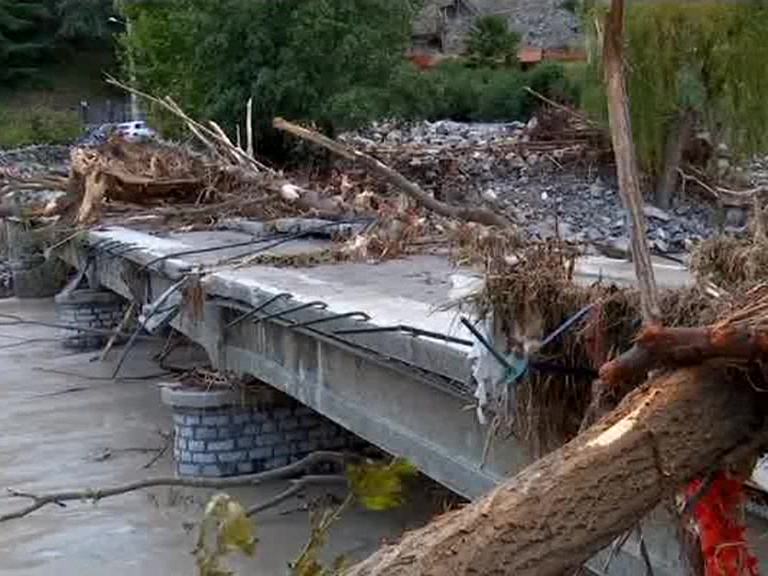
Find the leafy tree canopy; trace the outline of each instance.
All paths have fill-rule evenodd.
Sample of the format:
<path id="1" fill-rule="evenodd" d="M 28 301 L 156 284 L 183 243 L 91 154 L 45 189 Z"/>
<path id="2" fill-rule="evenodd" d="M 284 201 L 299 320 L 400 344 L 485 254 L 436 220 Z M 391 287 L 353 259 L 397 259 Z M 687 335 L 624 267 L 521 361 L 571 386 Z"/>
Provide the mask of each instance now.
<path id="1" fill-rule="evenodd" d="M 138 82 L 146 90 L 177 99 L 192 114 L 216 119 L 231 127 L 243 117 L 244 105 L 251 96 L 254 100 L 254 115 L 265 125 L 275 116 L 282 115 L 296 120 L 313 121 L 328 131 L 343 122 L 342 116 L 356 100 L 354 94 L 362 89 L 383 87 L 406 52 L 410 36 L 412 17 L 416 8 L 414 0 L 168 0 L 162 3 L 137 4 L 126 7 L 126 14 L 132 21 L 132 34 L 124 39 L 126 60 L 132 55 Z"/>

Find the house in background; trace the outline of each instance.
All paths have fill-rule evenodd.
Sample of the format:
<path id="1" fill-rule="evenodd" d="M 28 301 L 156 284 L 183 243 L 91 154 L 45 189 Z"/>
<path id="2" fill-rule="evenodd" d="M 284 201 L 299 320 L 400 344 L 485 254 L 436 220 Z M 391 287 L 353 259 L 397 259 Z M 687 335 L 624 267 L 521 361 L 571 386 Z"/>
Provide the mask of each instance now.
<path id="1" fill-rule="evenodd" d="M 465 39 L 476 18 L 487 15 L 501 15 L 508 19 L 510 27 L 522 34 L 522 46 L 546 49 L 562 49 L 581 45 L 583 41 L 579 17 L 565 7 L 563 0 L 427 0 L 420 16 L 414 25 L 413 38 L 414 52 L 456 54 L 462 51 Z"/>

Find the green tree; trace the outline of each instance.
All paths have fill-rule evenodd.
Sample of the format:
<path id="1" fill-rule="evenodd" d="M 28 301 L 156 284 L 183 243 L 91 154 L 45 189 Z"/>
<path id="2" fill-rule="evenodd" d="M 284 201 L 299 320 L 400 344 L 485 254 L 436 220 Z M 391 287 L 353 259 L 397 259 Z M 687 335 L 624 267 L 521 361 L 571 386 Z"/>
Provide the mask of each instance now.
<path id="1" fill-rule="evenodd" d="M 50 47 L 50 42 L 45 38 L 51 21 L 51 14 L 43 0 L 0 0 L 0 80 L 4 83 L 11 83 L 33 72 L 46 54 L 46 50 Z"/>
<path id="2" fill-rule="evenodd" d="M 500 64 L 509 65 L 516 62 L 518 45 L 521 38 L 520 34 L 510 29 L 507 19 L 498 15 L 490 15 L 479 18 L 475 23 L 467 38 L 466 53 L 472 63 L 479 66 L 492 66 Z"/>
<path id="3" fill-rule="evenodd" d="M 254 100 L 254 115 L 261 122 L 257 133 L 263 139 L 270 134 L 266 128 L 274 116 L 284 116 L 301 121 L 312 121 L 328 132 L 366 116 L 364 101 L 354 95 L 385 86 L 407 48 L 415 2 L 411 0 L 169 0 L 163 3 L 134 4 L 126 7 L 126 15 L 132 21 L 132 34 L 123 39 L 124 53 L 133 55 L 138 83 L 148 91 L 174 97 L 190 112 L 201 117 L 213 118 L 231 128 L 243 119 L 244 105 L 251 96 Z"/>
<path id="4" fill-rule="evenodd" d="M 768 6 L 761 2 L 651 3 L 632 3 L 627 16 L 628 87 L 635 144 L 641 165 L 651 182 L 668 172 L 676 177 L 675 140 L 681 139 L 680 130 L 691 123 L 683 121 L 692 117 L 696 124 L 710 133 L 714 143 L 726 143 L 735 156 L 744 156 L 768 150 L 768 44 L 763 40 L 768 33 Z M 591 111 L 604 115 L 605 98 L 597 98 L 594 90 L 585 89 L 584 94 L 592 98 Z M 598 21 L 595 13 L 605 8 L 600 3 L 588 3 L 585 7 L 586 24 Z M 600 63 L 599 44 L 600 33 L 592 28 L 591 43 L 594 63 Z M 588 70 L 588 84 L 599 87 L 602 79 L 598 65 Z M 669 201 L 666 194 L 657 194 L 657 201 L 663 205 Z"/>

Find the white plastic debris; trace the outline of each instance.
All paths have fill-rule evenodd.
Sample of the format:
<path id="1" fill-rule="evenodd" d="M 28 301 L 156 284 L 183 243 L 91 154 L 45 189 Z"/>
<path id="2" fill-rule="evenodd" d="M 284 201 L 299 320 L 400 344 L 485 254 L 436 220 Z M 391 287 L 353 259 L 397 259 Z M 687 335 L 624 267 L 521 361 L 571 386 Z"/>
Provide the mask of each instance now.
<path id="1" fill-rule="evenodd" d="M 489 403 L 489 399 L 497 397 L 497 386 L 502 380 L 504 376 L 504 369 L 498 361 L 482 343 L 476 340 L 468 355 L 472 368 L 472 374 L 476 384 L 475 397 L 477 401 L 476 411 L 479 422 L 484 425 L 488 423 L 484 410 Z M 488 342 L 493 342 L 493 335 L 494 331 L 493 320 L 488 318 L 477 328 Z"/>

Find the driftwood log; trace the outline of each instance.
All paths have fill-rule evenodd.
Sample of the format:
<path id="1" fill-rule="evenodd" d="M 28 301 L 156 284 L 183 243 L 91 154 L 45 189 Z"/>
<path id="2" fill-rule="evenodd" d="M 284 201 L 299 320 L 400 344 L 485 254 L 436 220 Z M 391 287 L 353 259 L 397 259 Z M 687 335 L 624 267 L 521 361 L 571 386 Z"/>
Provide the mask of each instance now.
<path id="1" fill-rule="evenodd" d="M 729 385 L 715 368 L 701 367 L 680 370 L 662 375 L 628 395 L 618 408 L 568 444 L 536 462 L 476 502 L 442 516 L 425 527 L 406 534 L 399 543 L 382 548 L 367 559 L 349 569 L 345 576 L 513 575 L 518 576 L 557 576 L 577 567 L 629 529 L 661 501 L 676 494 L 681 487 L 716 466 L 726 455 L 755 436 L 764 425 L 754 403 L 755 392 L 747 385 Z"/>
<path id="2" fill-rule="evenodd" d="M 276 118 L 273 123 L 274 128 L 284 131 L 323 147 L 346 159 L 357 162 L 406 194 L 420 205 L 442 216 L 491 226 L 506 227 L 512 226 L 511 222 L 501 215 L 482 207 L 455 206 L 439 201 L 416 184 L 406 178 L 401 174 L 377 159 L 329 138 L 317 132 L 292 123 L 280 118 Z"/>

